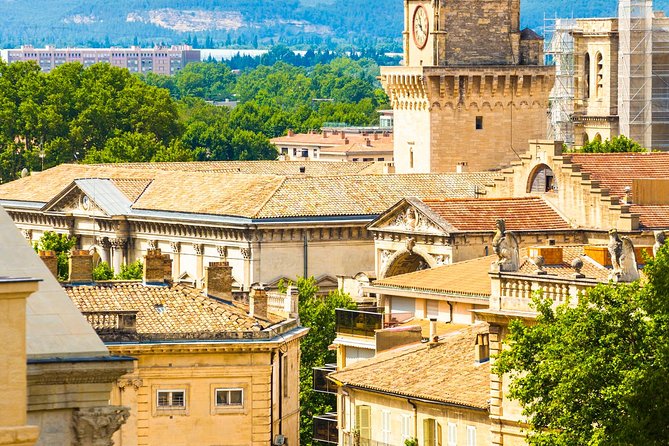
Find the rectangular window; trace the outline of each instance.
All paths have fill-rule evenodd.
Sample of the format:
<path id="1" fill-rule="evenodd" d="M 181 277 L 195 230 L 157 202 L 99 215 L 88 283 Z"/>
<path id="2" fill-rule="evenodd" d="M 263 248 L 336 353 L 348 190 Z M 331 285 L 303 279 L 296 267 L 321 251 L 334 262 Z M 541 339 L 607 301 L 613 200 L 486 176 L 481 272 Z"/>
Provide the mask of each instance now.
<path id="1" fill-rule="evenodd" d="M 483 128 L 483 117 L 481 116 L 476 116 L 476 130 L 482 130 Z"/>
<path id="2" fill-rule="evenodd" d="M 474 426 L 467 426 L 467 446 L 476 446 L 476 427 Z"/>
<path id="3" fill-rule="evenodd" d="M 413 438 L 412 431 L 412 417 L 413 416 L 409 415 L 404 414 L 406 415 L 402 415 L 402 441 Z"/>
<path id="4" fill-rule="evenodd" d="M 448 425 L 448 442 L 447 446 L 457 446 L 457 426 L 455 423 L 449 422 Z"/>
<path id="5" fill-rule="evenodd" d="M 216 407 L 243 406 L 243 389 L 215 389 Z"/>
<path id="6" fill-rule="evenodd" d="M 386 410 L 382 411 L 382 434 L 384 443 L 389 444 L 391 437 L 391 412 Z"/>
<path id="7" fill-rule="evenodd" d="M 360 446 L 370 446 L 371 434 L 371 410 L 370 406 L 360 405 L 356 407 L 356 426 L 360 434 Z"/>
<path id="8" fill-rule="evenodd" d="M 156 405 L 158 409 L 181 409 L 185 408 L 185 390 L 158 390 L 157 393 L 157 403 Z"/>
<path id="9" fill-rule="evenodd" d="M 289 376 L 288 365 L 289 367 L 288 361 L 288 357 L 284 355 L 282 358 L 282 378 L 283 394 L 284 398 L 289 396 L 288 386 Z"/>
<path id="10" fill-rule="evenodd" d="M 435 419 L 425 419 L 423 423 L 423 446 L 442 446 L 442 434 L 441 425 L 437 423 Z"/>

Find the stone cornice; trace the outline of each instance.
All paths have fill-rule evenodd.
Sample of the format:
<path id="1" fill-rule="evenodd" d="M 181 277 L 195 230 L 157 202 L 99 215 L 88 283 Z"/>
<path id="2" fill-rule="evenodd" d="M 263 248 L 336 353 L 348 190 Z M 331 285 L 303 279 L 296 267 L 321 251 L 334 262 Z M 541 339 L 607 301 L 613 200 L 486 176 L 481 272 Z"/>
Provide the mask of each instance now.
<path id="1" fill-rule="evenodd" d="M 103 383 L 113 382 L 121 376 L 127 373 L 133 369 L 132 361 L 103 361 L 102 358 L 99 362 L 95 361 L 77 362 L 56 362 L 28 363 L 28 386 L 35 385 L 72 384 Z"/>

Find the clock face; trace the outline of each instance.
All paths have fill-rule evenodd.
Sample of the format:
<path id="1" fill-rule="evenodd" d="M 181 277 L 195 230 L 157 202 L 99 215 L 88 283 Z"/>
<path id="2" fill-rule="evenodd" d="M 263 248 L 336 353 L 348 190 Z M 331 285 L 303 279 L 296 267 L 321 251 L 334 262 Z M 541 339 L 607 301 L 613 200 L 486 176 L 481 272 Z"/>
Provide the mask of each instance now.
<path id="1" fill-rule="evenodd" d="M 413 31 L 414 41 L 418 48 L 422 49 L 426 46 L 429 34 L 429 21 L 427 12 L 423 6 L 419 6 L 414 10 L 413 21 Z"/>

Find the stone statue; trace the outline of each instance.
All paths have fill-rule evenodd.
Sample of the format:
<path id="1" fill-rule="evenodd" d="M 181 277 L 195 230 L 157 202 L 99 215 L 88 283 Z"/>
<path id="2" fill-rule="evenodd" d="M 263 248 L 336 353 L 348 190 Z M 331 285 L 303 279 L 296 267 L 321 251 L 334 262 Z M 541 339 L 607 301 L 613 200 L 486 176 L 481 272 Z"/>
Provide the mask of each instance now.
<path id="1" fill-rule="evenodd" d="M 405 244 L 406 248 L 406 250 L 411 254 L 413 254 L 413 249 L 414 249 L 416 245 L 416 240 L 412 237 L 408 237 Z"/>
<path id="2" fill-rule="evenodd" d="M 658 252 L 663 245 L 664 245 L 666 238 L 664 231 L 655 231 L 654 233 L 655 239 L 655 243 L 653 247 L 653 251 L 654 257 L 657 257 Z"/>
<path id="3" fill-rule="evenodd" d="M 611 258 L 613 269 L 609 278 L 615 282 L 631 282 L 639 279 L 640 275 L 637 266 L 636 258 L 633 243 L 629 237 L 620 237 L 616 229 L 611 229 L 609 232 L 610 239 L 608 248 Z"/>
<path id="4" fill-rule="evenodd" d="M 496 222 L 496 232 L 492 244 L 495 253 L 498 257 L 498 259 L 493 265 L 498 267 L 500 271 L 517 271 L 519 267 L 519 244 L 515 235 L 511 232 L 506 232 L 505 219 L 498 219 Z"/>
<path id="5" fill-rule="evenodd" d="M 577 272 L 574 275 L 575 278 L 585 278 L 585 276 L 581 271 L 584 266 L 584 263 L 582 258 L 581 257 L 577 257 L 572 261 L 571 265 L 573 269 Z"/>

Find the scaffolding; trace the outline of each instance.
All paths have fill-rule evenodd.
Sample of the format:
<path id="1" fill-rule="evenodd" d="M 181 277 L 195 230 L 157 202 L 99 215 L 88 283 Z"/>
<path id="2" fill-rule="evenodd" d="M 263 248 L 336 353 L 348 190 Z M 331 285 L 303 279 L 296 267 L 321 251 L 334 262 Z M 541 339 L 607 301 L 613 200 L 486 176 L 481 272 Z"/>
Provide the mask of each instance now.
<path id="1" fill-rule="evenodd" d="M 552 18 L 544 18 L 544 25 L 545 47 L 544 52 L 546 65 L 554 65 L 556 70 L 555 75 L 555 82 L 549 97 L 549 112 L 548 135 L 550 139 L 562 141 L 569 146 L 573 146 L 575 142 L 573 115 L 574 115 L 575 79 L 575 65 L 573 32 L 576 27 L 576 20 L 572 19 Z"/>
<path id="2" fill-rule="evenodd" d="M 618 106 L 620 133 L 637 141 L 645 147 L 653 147 L 653 21 L 652 0 L 619 0 L 619 67 Z"/>

